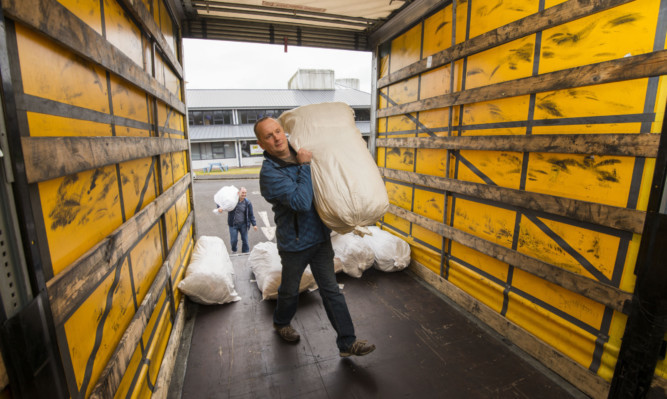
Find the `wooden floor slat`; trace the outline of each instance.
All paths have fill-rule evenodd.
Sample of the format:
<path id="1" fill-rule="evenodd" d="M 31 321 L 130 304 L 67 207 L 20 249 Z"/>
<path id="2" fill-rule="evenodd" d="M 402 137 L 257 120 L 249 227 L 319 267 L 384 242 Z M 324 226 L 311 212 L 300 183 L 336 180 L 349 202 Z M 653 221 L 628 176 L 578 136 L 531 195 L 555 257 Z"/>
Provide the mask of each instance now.
<path id="1" fill-rule="evenodd" d="M 242 298 L 239 302 L 217 306 L 198 306 L 182 392 L 182 398 L 317 398 L 518 398 L 533 397 L 562 399 L 580 396 L 573 388 L 516 353 L 494 335 L 470 320 L 407 272 L 385 273 L 370 269 L 360 279 L 338 274 L 354 321 L 358 338 L 377 344 L 376 352 L 364 357 L 340 358 L 335 343 L 335 334 L 327 319 L 317 291 L 302 294 L 293 326 L 300 332 L 302 339 L 298 344 L 286 344 L 272 331 L 272 315 L 275 301 L 262 301 L 250 269 L 245 265 L 246 256 L 232 256 L 236 272 L 236 288 Z"/>

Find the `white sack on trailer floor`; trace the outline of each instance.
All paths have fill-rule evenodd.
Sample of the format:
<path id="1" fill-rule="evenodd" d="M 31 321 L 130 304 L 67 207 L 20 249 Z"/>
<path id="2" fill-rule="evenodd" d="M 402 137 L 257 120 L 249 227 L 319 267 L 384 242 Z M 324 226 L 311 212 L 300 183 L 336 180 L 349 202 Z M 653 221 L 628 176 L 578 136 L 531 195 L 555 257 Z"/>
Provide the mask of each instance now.
<path id="1" fill-rule="evenodd" d="M 369 228 L 372 234 L 364 236 L 362 240 L 366 241 L 373 250 L 375 255 L 375 268 L 386 272 L 391 272 L 403 270 L 410 264 L 410 247 L 407 242 L 400 238 L 375 226 Z"/>
<path id="2" fill-rule="evenodd" d="M 250 267 L 255 276 L 258 287 L 262 293 L 263 300 L 276 299 L 278 294 L 278 288 L 281 282 L 281 277 L 282 267 L 281 260 L 276 243 L 270 242 L 263 242 L 254 246 L 247 260 L 246 265 Z M 302 276 L 299 289 L 300 293 L 306 290 L 312 290 L 317 289 L 317 285 L 315 281 L 309 266 L 305 270 Z"/>
<path id="3" fill-rule="evenodd" d="M 355 124 L 353 108 L 343 102 L 331 102 L 303 106 L 283 113 L 279 119 L 284 130 L 290 134 L 290 142 L 296 151 L 302 148 L 312 151 L 311 170 L 316 208 L 325 225 L 338 233 L 343 234 L 354 231 L 361 235 L 366 234 L 366 226 L 373 225 L 387 212 L 389 203 L 385 185 L 378 168 Z"/>
<path id="4" fill-rule="evenodd" d="M 189 264 L 184 277 L 178 285 L 179 289 L 193 301 L 202 304 L 222 304 L 242 300 L 235 291 L 234 280 L 234 271 L 232 263 L 222 239 L 214 236 L 201 236 L 197 241 Z"/>
<path id="5" fill-rule="evenodd" d="M 356 278 L 360 278 L 364 271 L 372 267 L 375 260 L 375 254 L 373 250 L 363 238 L 352 233 L 344 234 L 340 234 L 332 233 L 331 240 L 335 255 L 335 261 L 339 261 L 342 265 L 342 271 L 351 276 Z"/>

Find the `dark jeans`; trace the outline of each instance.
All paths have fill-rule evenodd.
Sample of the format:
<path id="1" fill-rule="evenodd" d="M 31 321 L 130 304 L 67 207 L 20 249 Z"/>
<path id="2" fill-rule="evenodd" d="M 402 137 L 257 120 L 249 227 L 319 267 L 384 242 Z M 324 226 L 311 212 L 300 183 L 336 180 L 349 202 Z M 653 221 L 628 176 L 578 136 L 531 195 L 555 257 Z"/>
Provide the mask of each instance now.
<path id="1" fill-rule="evenodd" d="M 354 328 L 344 296 L 340 291 L 335 277 L 333 260 L 334 254 L 330 240 L 302 251 L 296 252 L 279 251 L 282 265 L 282 271 L 281 284 L 278 290 L 277 305 L 274 314 L 274 323 L 279 326 L 289 325 L 297 310 L 300 280 L 306 267 L 310 264 L 311 269 L 319 290 L 327 316 L 338 335 L 336 343 L 340 350 L 346 350 L 356 339 Z"/>
<path id="2" fill-rule="evenodd" d="M 242 243 L 242 253 L 249 253 L 248 235 L 248 231 L 247 227 L 244 223 L 243 225 L 239 225 L 229 226 L 231 248 L 232 252 L 237 252 L 238 237 L 238 233 L 242 234 L 241 235 Z"/>

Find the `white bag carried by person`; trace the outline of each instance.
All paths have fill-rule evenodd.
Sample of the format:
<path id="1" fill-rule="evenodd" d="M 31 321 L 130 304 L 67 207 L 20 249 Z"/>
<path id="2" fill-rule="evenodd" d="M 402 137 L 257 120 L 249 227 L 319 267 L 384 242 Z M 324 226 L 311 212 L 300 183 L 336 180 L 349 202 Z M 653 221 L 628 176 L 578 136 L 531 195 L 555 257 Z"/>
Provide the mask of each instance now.
<path id="1" fill-rule="evenodd" d="M 331 235 L 331 240 L 335 255 L 334 261 L 338 261 L 342 263 L 342 271 L 351 276 L 356 278 L 360 278 L 365 270 L 369 269 L 373 264 L 375 260 L 375 254 L 373 250 L 363 238 L 352 233 L 344 234 L 334 234 Z"/>
<path id="2" fill-rule="evenodd" d="M 278 295 L 278 289 L 280 285 L 282 268 L 281 260 L 276 243 L 270 242 L 263 242 L 254 246 L 247 260 L 247 264 L 251 269 L 255 276 L 258 287 L 262 293 L 263 300 L 272 299 L 276 299 Z M 306 290 L 313 290 L 317 288 L 315 281 L 309 266 L 305 270 L 302 276 L 299 288 L 300 293 Z"/>
<path id="3" fill-rule="evenodd" d="M 239 189 L 232 185 L 233 186 L 223 186 L 214 196 L 214 200 L 217 205 L 224 211 L 228 212 L 233 210 L 237 205 L 239 201 L 239 197 L 238 195 Z"/>
<path id="4" fill-rule="evenodd" d="M 353 108 L 342 102 L 330 102 L 303 106 L 283 113 L 279 119 L 282 126 L 290 136 L 290 142 L 296 151 L 303 147 L 312 153 L 311 170 L 316 208 L 325 225 L 340 234 L 354 232 L 359 235 L 367 234 L 366 226 L 373 225 L 387 212 L 389 204 L 386 189 L 378 168 L 355 124 Z"/>
<path id="5" fill-rule="evenodd" d="M 234 271 L 232 263 L 223 242 L 219 237 L 211 236 L 201 236 L 197 241 L 189 264 L 184 277 L 178 284 L 178 288 L 193 301 L 202 304 L 222 304 L 241 300 L 234 288 Z"/>
<path id="6" fill-rule="evenodd" d="M 364 236 L 363 240 L 368 243 L 373 250 L 375 255 L 375 268 L 386 272 L 391 272 L 403 270 L 410 264 L 410 247 L 407 242 L 396 236 L 375 226 L 369 227 L 371 234 Z"/>

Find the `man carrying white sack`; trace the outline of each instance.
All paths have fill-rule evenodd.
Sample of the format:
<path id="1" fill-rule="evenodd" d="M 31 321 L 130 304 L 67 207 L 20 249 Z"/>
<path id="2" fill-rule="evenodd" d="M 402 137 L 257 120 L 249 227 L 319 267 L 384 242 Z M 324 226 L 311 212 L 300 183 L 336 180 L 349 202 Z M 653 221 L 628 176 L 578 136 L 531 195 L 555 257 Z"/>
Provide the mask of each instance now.
<path id="1" fill-rule="evenodd" d="M 362 356 L 372 352 L 376 346 L 356 339 L 353 323 L 343 295 L 339 290 L 334 271 L 334 254 L 330 238 L 330 229 L 325 226 L 315 210 L 310 165 L 312 154 L 302 147 L 298 153 L 290 146 L 281 125 L 274 119 L 266 117 L 261 119 L 255 123 L 254 130 L 260 147 L 265 150 L 264 155 L 265 159 L 260 172 L 260 188 L 262 196 L 271 204 L 277 229 L 276 233 L 277 243 L 282 265 L 282 274 L 274 317 L 274 328 L 283 339 L 289 342 L 297 342 L 301 336 L 289 325 L 297 310 L 300 278 L 308 264 L 318 285 L 326 313 L 337 334 L 336 342 L 342 357 L 354 355 Z"/>

